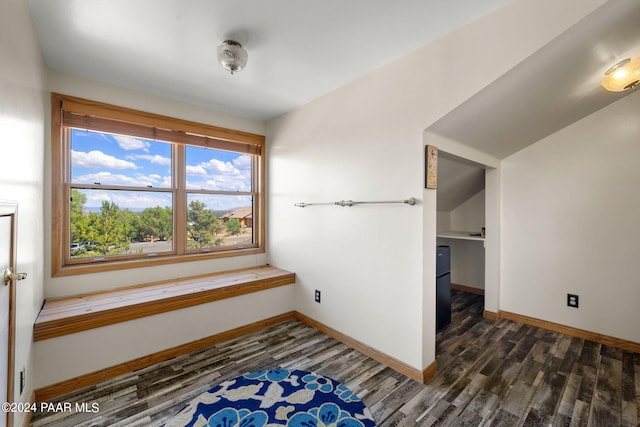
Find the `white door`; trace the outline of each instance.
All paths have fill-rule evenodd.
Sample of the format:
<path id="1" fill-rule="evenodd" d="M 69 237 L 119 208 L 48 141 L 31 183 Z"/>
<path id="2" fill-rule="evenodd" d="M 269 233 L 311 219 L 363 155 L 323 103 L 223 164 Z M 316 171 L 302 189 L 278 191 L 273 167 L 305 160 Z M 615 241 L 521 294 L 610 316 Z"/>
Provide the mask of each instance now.
<path id="1" fill-rule="evenodd" d="M 16 209 L 9 209 L 3 204 L 0 208 L 0 402 L 10 402 L 13 397 L 13 377 L 14 373 L 13 360 L 14 354 L 13 343 L 14 315 L 13 311 L 15 295 L 15 280 L 5 281 L 5 271 L 14 267 L 14 229 Z M 11 413 L 0 412 L 0 427 L 11 426 L 12 420 Z"/>

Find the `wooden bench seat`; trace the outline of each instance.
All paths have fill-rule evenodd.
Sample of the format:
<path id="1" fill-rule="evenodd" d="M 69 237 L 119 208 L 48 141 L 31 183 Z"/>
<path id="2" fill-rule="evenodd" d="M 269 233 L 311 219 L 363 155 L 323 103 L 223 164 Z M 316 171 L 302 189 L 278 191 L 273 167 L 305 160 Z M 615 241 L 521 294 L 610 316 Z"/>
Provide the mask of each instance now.
<path id="1" fill-rule="evenodd" d="M 34 325 L 34 341 L 42 340 L 117 323 L 214 301 L 294 283 L 295 273 L 267 265 L 256 267 L 151 283 L 68 297 L 47 299 L 44 304 Z"/>

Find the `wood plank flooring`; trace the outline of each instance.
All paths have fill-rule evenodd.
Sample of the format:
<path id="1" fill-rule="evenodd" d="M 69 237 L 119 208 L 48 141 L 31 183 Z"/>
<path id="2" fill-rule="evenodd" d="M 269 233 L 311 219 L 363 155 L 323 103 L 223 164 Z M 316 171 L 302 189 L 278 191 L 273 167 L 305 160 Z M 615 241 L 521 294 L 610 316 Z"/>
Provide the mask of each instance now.
<path id="1" fill-rule="evenodd" d="M 99 404 L 99 413 L 37 413 L 32 421 L 32 426 L 160 426 L 187 401 L 221 381 L 249 371 L 278 367 L 311 370 L 335 378 L 359 394 L 381 427 L 407 426 L 640 426 L 640 354 L 633 353 L 506 320 L 493 321 L 482 319 L 483 301 L 481 296 L 453 291 L 452 325 L 437 334 L 437 361 L 440 368 L 426 386 L 408 378 L 319 332 L 297 321 L 290 321 L 125 375 L 59 398 L 55 402 Z"/>

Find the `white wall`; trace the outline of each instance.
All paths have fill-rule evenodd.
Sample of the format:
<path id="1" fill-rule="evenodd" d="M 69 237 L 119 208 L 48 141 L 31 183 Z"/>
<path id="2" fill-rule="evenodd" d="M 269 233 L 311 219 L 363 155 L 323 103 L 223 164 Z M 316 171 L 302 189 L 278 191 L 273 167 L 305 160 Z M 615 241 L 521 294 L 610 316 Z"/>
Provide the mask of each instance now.
<path id="1" fill-rule="evenodd" d="M 35 363 L 38 371 L 37 388 L 133 360 L 146 355 L 233 329 L 248 324 L 266 319 L 292 310 L 292 286 L 281 286 L 273 289 L 169 312 L 55 338 L 36 342 Z M 73 363 L 65 363 L 61 361 L 71 359 Z"/>
<path id="2" fill-rule="evenodd" d="M 640 281 L 638 273 L 638 260 L 640 256 L 640 200 L 638 188 L 640 181 L 640 122 L 636 113 L 640 110 L 640 93 L 634 93 L 504 160 L 502 166 L 502 278 L 501 309 L 640 343 L 640 312 L 637 305 L 640 300 Z M 579 294 L 580 309 L 566 307 L 566 293 Z"/>
<path id="3" fill-rule="evenodd" d="M 451 283 L 479 289 L 485 289 L 485 253 L 483 241 L 466 240 L 456 239 L 445 239 L 437 238 L 437 245 L 446 245 L 450 247 L 451 261 Z"/>
<path id="4" fill-rule="evenodd" d="M 436 244 L 449 246 L 451 255 L 451 283 L 481 289 L 485 289 L 485 255 L 484 242 L 458 239 L 438 238 Z M 486 191 L 482 190 L 471 197 L 449 212 L 437 212 L 438 231 L 452 230 L 479 233 L 485 225 L 485 203 Z M 445 226 L 449 228 L 439 228 Z"/>
<path id="5" fill-rule="evenodd" d="M 436 228 L 438 232 L 448 231 L 452 230 L 451 225 L 451 211 L 437 211 L 437 219 Z"/>
<path id="6" fill-rule="evenodd" d="M 295 309 L 417 369 L 423 369 L 435 360 L 435 320 L 434 315 L 436 223 L 435 191 L 423 189 L 423 145 L 437 139 L 436 146 L 452 154 L 496 167 L 495 160 L 454 142 L 423 133 L 432 123 L 542 46 L 604 1 L 567 1 L 560 6 L 554 1 L 520 0 L 399 60 L 361 78 L 269 124 L 269 258 L 273 264 L 296 271 L 298 280 Z M 399 205 L 340 208 L 335 206 L 295 208 L 294 203 L 347 199 L 366 200 L 407 198 L 411 196 L 421 198 L 423 203 L 413 207 Z M 313 289 L 322 289 L 323 304 L 313 303 Z M 491 191 L 492 206 L 498 203 L 495 190 Z M 469 73 L 469 63 L 473 64 L 474 73 Z M 494 253 L 499 245 L 491 243 Z"/>
<path id="7" fill-rule="evenodd" d="M 484 242 L 478 241 L 447 239 L 446 243 L 451 247 L 451 282 L 457 284 L 480 289 L 485 289 L 485 255 Z M 485 190 L 482 190 L 451 211 L 451 229 L 479 233 L 485 225 Z"/>
<path id="8" fill-rule="evenodd" d="M 438 231 L 449 231 L 453 230 L 458 231 L 480 232 L 481 228 L 485 226 L 485 208 L 484 203 L 485 193 L 484 190 L 475 194 L 450 211 L 437 211 L 438 227 Z"/>
<path id="9" fill-rule="evenodd" d="M 451 212 L 451 229 L 456 230 L 474 232 L 480 232 L 482 227 L 485 227 L 485 191 L 482 190 L 455 208 Z"/>
<path id="10" fill-rule="evenodd" d="M 32 346 L 32 333 L 33 323 L 42 302 L 43 264 L 43 170 L 45 111 L 45 68 L 40 48 L 35 35 L 34 27 L 26 1 L 18 0 L 0 1 L 0 158 L 2 162 L 0 169 L 0 199 L 18 202 L 18 242 L 17 269 L 28 273 L 28 277 L 17 285 L 17 311 L 15 375 L 15 402 L 29 402 L 34 388 L 34 370 Z M 26 390 L 19 396 L 19 371 L 26 367 L 27 379 Z M 15 425 L 23 425 L 23 414 L 16 414 Z"/>
<path id="11" fill-rule="evenodd" d="M 501 170 L 499 167 L 485 170 L 485 213 L 486 235 L 484 243 L 485 253 L 485 290 L 484 301 L 485 311 L 489 311 L 495 313 L 499 312 L 500 302 L 500 290 L 502 285 L 501 274 L 501 201 L 500 193 L 501 189 L 500 184 Z"/>

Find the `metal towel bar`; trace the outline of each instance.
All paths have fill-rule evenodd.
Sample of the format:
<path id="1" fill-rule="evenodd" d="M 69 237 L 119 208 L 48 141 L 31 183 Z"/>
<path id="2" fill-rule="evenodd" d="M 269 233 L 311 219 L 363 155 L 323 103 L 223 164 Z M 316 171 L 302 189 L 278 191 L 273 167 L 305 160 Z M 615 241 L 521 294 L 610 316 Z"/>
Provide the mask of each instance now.
<path id="1" fill-rule="evenodd" d="M 412 206 L 416 204 L 416 199 L 412 197 L 408 199 L 403 200 L 381 201 L 363 201 L 343 200 L 335 202 L 330 202 L 308 203 L 303 202 L 301 203 L 297 203 L 293 206 L 303 208 L 308 206 L 321 205 L 335 205 L 343 207 L 349 207 L 360 204 L 389 204 L 398 203 L 407 204 Z"/>

